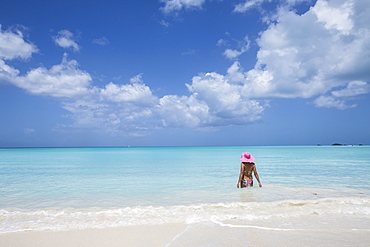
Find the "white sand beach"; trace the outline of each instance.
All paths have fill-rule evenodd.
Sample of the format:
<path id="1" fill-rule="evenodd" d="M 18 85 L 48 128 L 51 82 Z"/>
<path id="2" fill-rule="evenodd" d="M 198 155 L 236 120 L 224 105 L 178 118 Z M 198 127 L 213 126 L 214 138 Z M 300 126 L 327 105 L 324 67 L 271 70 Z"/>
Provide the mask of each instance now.
<path id="1" fill-rule="evenodd" d="M 292 231 L 270 230 L 250 228 L 211 227 L 207 224 L 195 224 L 191 225 L 181 224 L 159 224 L 161 225 L 130 226 L 114 228 L 77 230 L 65 231 L 30 231 L 0 234 L 0 246 L 5 247 L 81 247 L 85 246 L 94 247 L 108 246 L 106 247 L 120 247 L 124 246 L 137 247 L 145 247 L 149 246 L 154 247 L 207 246 L 252 246 L 265 247 L 275 246 L 280 247 L 286 247 L 333 246 L 337 246 L 341 247 L 350 246 L 368 246 L 370 239 L 370 232 L 367 230 L 356 231 L 352 230 L 314 230 Z"/>

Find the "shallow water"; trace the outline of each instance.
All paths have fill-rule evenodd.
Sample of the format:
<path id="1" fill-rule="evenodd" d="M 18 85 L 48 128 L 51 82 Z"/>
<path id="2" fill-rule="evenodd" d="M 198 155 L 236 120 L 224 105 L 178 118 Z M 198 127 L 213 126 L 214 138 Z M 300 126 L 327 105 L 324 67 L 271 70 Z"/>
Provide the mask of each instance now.
<path id="1" fill-rule="evenodd" d="M 60 230 L 171 223 L 202 224 L 206 223 L 216 227 L 255 227 L 263 229 L 311 229 L 315 225 L 337 229 L 354 229 L 363 230 L 370 229 L 370 146 L 342 147 L 320 146 L 299 146 L 297 147 L 142 147 L 120 148 L 42 148 L 0 149 L 0 233 L 28 230 Z M 239 157 L 243 151 L 250 151 L 255 157 L 263 188 L 257 188 L 236 189 L 240 166 Z"/>

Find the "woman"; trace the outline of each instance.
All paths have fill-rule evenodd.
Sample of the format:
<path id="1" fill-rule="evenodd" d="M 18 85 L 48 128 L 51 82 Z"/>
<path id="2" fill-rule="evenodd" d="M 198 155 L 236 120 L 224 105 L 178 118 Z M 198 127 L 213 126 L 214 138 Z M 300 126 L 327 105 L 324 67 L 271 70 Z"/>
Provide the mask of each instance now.
<path id="1" fill-rule="evenodd" d="M 259 187 L 262 187 L 256 167 L 255 162 L 254 164 L 255 158 L 248 152 L 243 152 L 241 156 L 241 166 L 239 178 L 237 186 L 239 188 L 248 187 L 248 186 L 252 187 L 253 185 L 253 178 L 252 173 L 253 171 L 255 177 L 258 181 Z"/>

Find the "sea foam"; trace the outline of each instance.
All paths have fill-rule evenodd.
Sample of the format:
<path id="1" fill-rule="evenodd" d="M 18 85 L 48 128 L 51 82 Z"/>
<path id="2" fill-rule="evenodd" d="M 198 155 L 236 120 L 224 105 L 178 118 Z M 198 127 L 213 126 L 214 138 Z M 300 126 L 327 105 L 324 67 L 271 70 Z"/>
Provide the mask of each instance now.
<path id="1" fill-rule="evenodd" d="M 204 204 L 183 205 L 173 206 L 141 206 L 118 208 L 73 208 L 32 210 L 8 209 L 0 210 L 0 233 L 23 231 L 31 230 L 40 231 L 49 230 L 54 231 L 127 226 L 138 225 L 152 225 L 170 223 L 182 223 L 186 224 L 207 223 L 214 223 L 223 226 L 247 226 L 252 223 L 257 225 L 260 229 L 267 228 L 274 228 L 265 226 L 279 222 L 280 225 L 286 225 L 305 219 L 317 219 L 324 220 L 349 218 L 370 221 L 370 199 L 362 197 L 344 197 L 342 198 L 329 198 L 310 200 L 288 200 L 269 202 L 239 202 Z M 291 229 L 285 227 L 279 229 Z"/>

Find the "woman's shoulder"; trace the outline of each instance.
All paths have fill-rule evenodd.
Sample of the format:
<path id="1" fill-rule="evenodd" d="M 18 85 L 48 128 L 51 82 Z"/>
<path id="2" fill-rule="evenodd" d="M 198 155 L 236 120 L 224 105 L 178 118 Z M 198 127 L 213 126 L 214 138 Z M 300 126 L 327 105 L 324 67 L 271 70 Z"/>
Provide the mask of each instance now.
<path id="1" fill-rule="evenodd" d="M 255 163 L 253 162 L 242 162 L 242 164 L 249 165 L 255 165 Z"/>
<path id="2" fill-rule="evenodd" d="M 252 167 L 256 166 L 255 165 L 255 163 L 253 162 L 242 162 L 241 165 Z"/>

